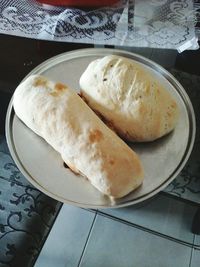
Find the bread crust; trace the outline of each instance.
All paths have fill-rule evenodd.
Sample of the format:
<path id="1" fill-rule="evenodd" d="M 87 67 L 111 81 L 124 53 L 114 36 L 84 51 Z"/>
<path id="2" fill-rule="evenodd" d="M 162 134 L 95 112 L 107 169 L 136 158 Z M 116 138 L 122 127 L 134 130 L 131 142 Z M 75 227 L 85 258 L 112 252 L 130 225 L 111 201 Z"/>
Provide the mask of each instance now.
<path id="1" fill-rule="evenodd" d="M 17 115 L 30 129 L 43 138 L 57 151 L 60 153 L 63 160 L 75 173 L 79 173 L 88 178 L 92 185 L 104 194 L 116 198 L 122 197 L 138 187 L 143 182 L 143 171 L 141 163 L 136 153 L 125 144 L 114 132 L 109 129 L 76 93 L 66 85 L 48 80 L 47 78 L 37 75 L 32 75 L 19 85 L 14 94 L 14 109 Z"/>
<path id="2" fill-rule="evenodd" d="M 178 106 L 176 102 L 167 90 L 140 64 L 129 59 L 113 55 L 109 55 L 91 62 L 83 74 L 80 79 L 81 94 L 89 106 L 104 118 L 115 130 L 120 136 L 129 141 L 141 142 L 152 141 L 165 135 L 174 129 L 178 119 Z"/>

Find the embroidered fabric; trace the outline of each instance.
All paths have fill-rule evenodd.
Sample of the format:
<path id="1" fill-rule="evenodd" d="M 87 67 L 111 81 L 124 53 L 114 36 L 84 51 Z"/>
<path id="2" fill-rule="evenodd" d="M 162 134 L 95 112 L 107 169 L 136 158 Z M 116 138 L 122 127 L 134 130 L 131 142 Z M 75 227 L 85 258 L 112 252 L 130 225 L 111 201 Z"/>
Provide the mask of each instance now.
<path id="1" fill-rule="evenodd" d="M 29 183 L 20 172 L 13 161 L 9 153 L 5 138 L 4 136 L 0 135 L 0 267 L 9 267 L 24 266 L 29 267 L 33 266 L 36 259 L 37 258 L 42 246 L 46 239 L 51 228 L 62 205 L 61 203 L 54 200 L 45 195 Z"/>
<path id="2" fill-rule="evenodd" d="M 195 34 L 195 26 L 199 17 L 199 8 L 200 4 L 195 3 L 191 0 L 122 0 L 113 6 L 96 9 L 85 10 L 74 8 L 58 7 L 47 5 L 43 5 L 34 0 L 1 0 L 0 5 L 0 33 L 39 39 L 68 42 L 76 42 L 97 44 L 110 45 L 117 45 L 141 47 L 162 48 L 176 49 L 181 52 L 187 49 L 198 49 L 198 40 Z"/>

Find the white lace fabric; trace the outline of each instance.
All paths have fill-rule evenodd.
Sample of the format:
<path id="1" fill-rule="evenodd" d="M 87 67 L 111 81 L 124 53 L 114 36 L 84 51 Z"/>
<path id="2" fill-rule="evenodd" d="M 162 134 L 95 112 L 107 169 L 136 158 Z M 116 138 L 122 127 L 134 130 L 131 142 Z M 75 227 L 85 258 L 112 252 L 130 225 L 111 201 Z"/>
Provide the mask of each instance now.
<path id="1" fill-rule="evenodd" d="M 33 0 L 1 0 L 0 5 L 0 33 L 38 39 L 68 42 L 76 42 L 97 44 L 110 45 L 117 45 L 143 47 L 177 49 L 181 52 L 187 49 L 198 49 L 198 44 L 195 34 L 196 17 L 193 0 L 128 0 L 122 0 L 116 5 L 99 9 L 87 11 L 73 8 L 46 6 L 39 3 Z"/>

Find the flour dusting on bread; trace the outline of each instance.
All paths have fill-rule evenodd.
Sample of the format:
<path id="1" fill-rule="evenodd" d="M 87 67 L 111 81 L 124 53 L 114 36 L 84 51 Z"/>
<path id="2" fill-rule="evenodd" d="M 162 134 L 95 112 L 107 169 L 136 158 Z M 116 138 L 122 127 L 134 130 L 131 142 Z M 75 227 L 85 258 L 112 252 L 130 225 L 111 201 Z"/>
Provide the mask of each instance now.
<path id="1" fill-rule="evenodd" d="M 143 180 L 143 171 L 141 163 L 137 154 L 98 118 L 98 117 L 88 106 L 75 91 L 71 89 L 66 85 L 57 82 L 51 81 L 44 77 L 39 75 L 30 76 L 18 86 L 14 94 L 14 109 L 16 114 L 30 129 L 43 138 L 57 151 L 60 153 L 63 160 L 75 173 L 79 173 L 88 178 L 92 185 L 104 194 L 110 197 L 119 198 L 124 196 L 142 184 Z"/>
<path id="2" fill-rule="evenodd" d="M 113 55 L 109 55 L 91 62 L 82 75 L 80 79 L 81 94 L 91 108 L 100 115 L 109 123 L 110 123 L 118 134 L 127 140 L 141 142 L 152 141 L 165 135 L 175 128 L 178 118 L 178 106 L 172 95 L 161 85 L 159 81 L 154 78 L 151 73 L 140 64 L 132 60 L 126 58 Z"/>

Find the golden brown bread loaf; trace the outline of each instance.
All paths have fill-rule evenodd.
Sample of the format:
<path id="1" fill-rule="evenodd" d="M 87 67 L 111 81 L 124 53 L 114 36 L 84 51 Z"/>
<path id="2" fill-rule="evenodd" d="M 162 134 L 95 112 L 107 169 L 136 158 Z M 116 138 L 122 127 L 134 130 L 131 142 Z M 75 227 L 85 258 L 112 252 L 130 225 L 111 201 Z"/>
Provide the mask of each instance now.
<path id="1" fill-rule="evenodd" d="M 32 75 L 19 85 L 14 94 L 14 109 L 18 117 L 34 132 L 45 139 L 54 149 L 60 153 L 63 160 L 72 170 L 83 175 L 88 178 L 92 185 L 104 194 L 117 198 L 122 197 L 138 187 L 143 182 L 143 170 L 139 159 L 135 152 L 130 149 L 114 132 L 109 129 L 74 91 L 65 85 L 47 80 L 47 78 L 37 75 Z"/>
<path id="2" fill-rule="evenodd" d="M 113 127 L 120 136 L 130 141 L 152 141 L 168 133 L 173 130 L 176 124 L 178 116 L 178 105 L 168 91 L 155 80 L 149 72 L 140 64 L 132 60 L 126 58 L 113 55 L 109 55 L 91 62 L 83 74 L 80 79 L 81 94 L 91 108 L 103 117 L 107 123 Z"/>

